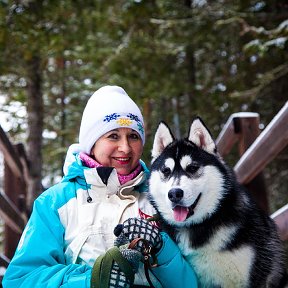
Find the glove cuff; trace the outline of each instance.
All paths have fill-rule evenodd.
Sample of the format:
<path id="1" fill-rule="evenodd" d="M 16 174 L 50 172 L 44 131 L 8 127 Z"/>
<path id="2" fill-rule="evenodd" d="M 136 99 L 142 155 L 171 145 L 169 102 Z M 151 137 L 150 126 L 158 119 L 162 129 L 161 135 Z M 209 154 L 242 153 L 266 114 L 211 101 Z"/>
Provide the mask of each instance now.
<path id="1" fill-rule="evenodd" d="M 128 260 L 123 257 L 118 247 L 114 247 L 110 249 L 104 254 L 98 257 L 95 262 L 92 269 L 91 282 L 91 288 L 96 288 L 100 286 L 104 288 L 109 288 L 109 283 L 112 266 L 114 261 L 117 263 L 121 271 L 123 272 L 130 283 L 134 283 L 134 279 L 135 275 L 133 271 L 133 267 L 131 265 Z"/>

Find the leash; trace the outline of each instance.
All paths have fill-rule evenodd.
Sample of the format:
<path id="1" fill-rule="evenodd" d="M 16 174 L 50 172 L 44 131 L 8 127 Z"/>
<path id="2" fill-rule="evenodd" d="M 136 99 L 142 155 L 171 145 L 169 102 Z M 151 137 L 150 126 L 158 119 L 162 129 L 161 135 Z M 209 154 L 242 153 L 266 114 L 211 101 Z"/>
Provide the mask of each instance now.
<path id="1" fill-rule="evenodd" d="M 156 259 L 156 254 L 153 248 L 149 243 L 148 241 L 144 239 L 139 237 L 140 238 L 136 238 L 131 241 L 128 247 L 130 249 L 135 249 L 136 245 L 140 242 L 142 242 L 142 248 L 143 246 L 142 252 L 141 252 L 144 258 L 144 270 L 146 278 L 151 288 L 155 288 L 150 278 L 149 271 L 150 268 L 154 268 L 158 266 L 157 257 Z M 152 217 L 145 219 L 153 225 L 155 225 L 158 229 L 157 221 L 161 220 L 160 219 L 160 215 L 155 213 Z"/>
<path id="2" fill-rule="evenodd" d="M 149 272 L 149 268 L 154 268 L 158 266 L 158 264 L 156 256 L 153 250 L 153 248 L 149 243 L 148 241 L 142 238 L 134 238 L 136 239 L 132 240 L 128 247 L 128 248 L 133 249 L 135 249 L 135 246 L 140 242 L 142 242 L 143 247 L 142 254 L 144 258 L 144 270 L 146 278 L 151 288 L 155 288 L 150 278 Z M 151 217 L 146 219 L 148 222 L 155 222 L 155 223 L 160 220 L 160 218 L 159 214 L 155 214 Z M 158 228 L 158 225 L 154 225 L 157 226 Z"/>
<path id="3" fill-rule="evenodd" d="M 128 249 L 135 249 L 136 245 L 140 242 L 142 242 L 143 247 L 142 252 L 143 257 L 144 255 L 144 269 L 145 275 L 149 284 L 151 288 L 155 288 L 154 285 L 153 285 L 149 275 L 149 268 L 153 268 L 158 266 L 157 259 L 155 255 L 155 253 L 153 253 L 153 248 L 149 243 L 148 241 L 142 238 L 136 238 L 132 240 L 128 247 Z"/>

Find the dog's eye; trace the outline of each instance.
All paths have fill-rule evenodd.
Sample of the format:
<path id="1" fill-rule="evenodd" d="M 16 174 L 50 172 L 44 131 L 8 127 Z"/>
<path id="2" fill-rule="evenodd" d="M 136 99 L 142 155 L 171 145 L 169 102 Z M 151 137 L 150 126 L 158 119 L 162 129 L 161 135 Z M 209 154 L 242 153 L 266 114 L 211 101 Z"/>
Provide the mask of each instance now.
<path id="1" fill-rule="evenodd" d="M 162 174 L 166 177 L 168 177 L 171 173 L 171 169 L 167 167 L 163 167 L 161 170 Z"/>
<path id="2" fill-rule="evenodd" d="M 200 166 L 197 164 L 191 164 L 186 167 L 186 171 L 189 173 L 195 173 L 199 170 Z"/>

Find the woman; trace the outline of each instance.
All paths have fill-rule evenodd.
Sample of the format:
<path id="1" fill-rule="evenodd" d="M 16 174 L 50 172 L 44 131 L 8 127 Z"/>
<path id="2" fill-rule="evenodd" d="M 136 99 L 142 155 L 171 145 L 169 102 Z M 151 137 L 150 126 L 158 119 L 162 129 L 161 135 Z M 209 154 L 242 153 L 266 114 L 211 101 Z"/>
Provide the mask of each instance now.
<path id="1" fill-rule="evenodd" d="M 154 210 L 146 198 L 148 169 L 140 159 L 145 141 L 143 117 L 138 107 L 122 88 L 117 86 L 104 86 L 94 93 L 89 100 L 83 113 L 80 129 L 79 144 L 72 145 L 68 151 L 64 167 L 65 175 L 60 183 L 52 187 L 40 195 L 35 201 L 32 214 L 20 240 L 17 250 L 5 274 L 2 287 L 11 288 L 49 287 L 74 288 L 103 287 L 100 278 L 92 276 L 100 260 L 107 256 L 107 250 L 114 246 L 115 236 L 113 232 L 115 225 L 122 223 L 130 228 L 126 235 L 131 240 L 135 235 L 135 231 L 141 226 L 150 228 L 142 235 L 157 251 L 158 266 L 152 269 L 151 277 L 155 287 L 196 287 L 197 283 L 193 270 L 182 257 L 178 248 L 165 233 L 161 233 L 144 219 L 153 215 Z M 136 272 L 134 285 L 149 286 L 137 250 L 130 251 L 117 237 L 116 242 L 121 246 L 119 250 L 123 258 L 131 264 L 131 271 Z M 133 283 L 121 269 L 116 260 L 109 270 L 101 273 L 108 274 L 109 287 L 130 287 Z M 130 223 L 134 217 L 140 218 L 136 225 Z"/>

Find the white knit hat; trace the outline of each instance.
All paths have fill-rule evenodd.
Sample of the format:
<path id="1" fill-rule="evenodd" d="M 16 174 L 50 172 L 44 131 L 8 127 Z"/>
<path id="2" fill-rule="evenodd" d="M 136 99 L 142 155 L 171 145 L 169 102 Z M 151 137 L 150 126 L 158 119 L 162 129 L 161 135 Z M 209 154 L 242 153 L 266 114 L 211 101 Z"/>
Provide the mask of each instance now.
<path id="1" fill-rule="evenodd" d="M 145 140 L 144 123 L 142 115 L 139 108 L 131 98 L 127 94 L 124 89 L 118 86 L 104 86 L 95 92 L 90 98 L 87 103 L 82 116 L 79 136 L 80 150 L 86 154 L 90 154 L 92 148 L 96 141 L 107 132 L 117 128 L 130 128 L 136 131 L 140 136 L 144 146 Z"/>

